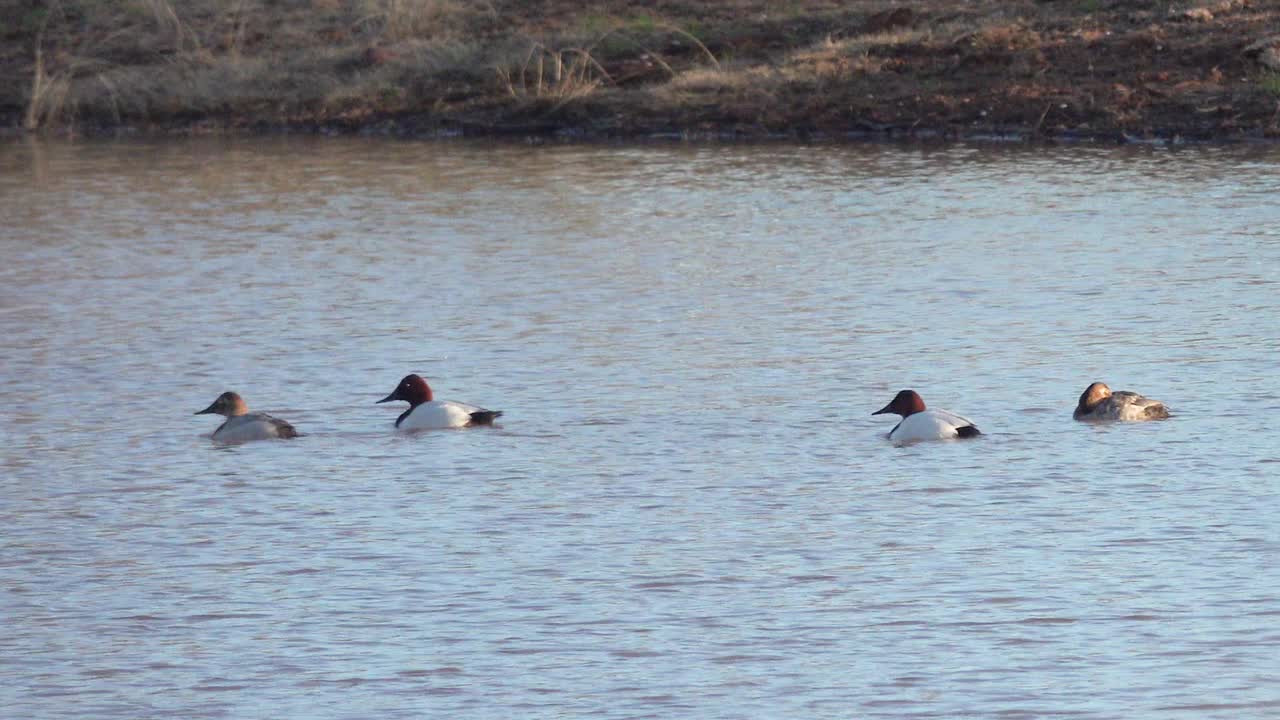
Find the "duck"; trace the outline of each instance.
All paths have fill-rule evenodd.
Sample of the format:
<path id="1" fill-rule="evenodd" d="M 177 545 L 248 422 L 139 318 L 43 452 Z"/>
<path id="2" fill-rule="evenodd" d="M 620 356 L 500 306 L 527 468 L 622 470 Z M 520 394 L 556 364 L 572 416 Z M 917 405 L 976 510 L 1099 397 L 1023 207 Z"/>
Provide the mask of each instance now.
<path id="1" fill-rule="evenodd" d="M 213 433 L 212 440 L 221 443 L 239 443 L 257 440 L 272 439 L 290 439 L 298 436 L 296 429 L 288 422 L 264 413 L 250 413 L 247 404 L 237 392 L 228 391 L 223 393 L 208 407 L 194 414 L 220 414 L 227 418 Z"/>
<path id="2" fill-rule="evenodd" d="M 432 390 L 423 378 L 413 373 L 405 376 L 390 394 L 374 404 L 396 401 L 407 401 L 411 406 L 396 419 L 395 427 L 400 431 L 487 426 L 492 426 L 495 419 L 503 415 L 502 411 L 489 410 L 472 405 L 448 400 L 434 400 Z"/>
<path id="3" fill-rule="evenodd" d="M 1126 391 L 1113 392 L 1104 382 L 1092 382 L 1081 395 L 1073 415 L 1074 420 L 1086 422 L 1125 421 L 1143 421 L 1170 418 L 1170 413 L 1163 403 L 1145 397 L 1137 393 Z"/>
<path id="4" fill-rule="evenodd" d="M 965 439 L 979 436 L 981 432 L 972 421 L 949 411 L 937 409 L 929 411 L 920 395 L 913 390 L 906 389 L 899 392 L 889 404 L 871 415 L 898 414 L 903 418 L 888 434 L 887 438 L 896 444 L 903 444 L 934 440 Z"/>

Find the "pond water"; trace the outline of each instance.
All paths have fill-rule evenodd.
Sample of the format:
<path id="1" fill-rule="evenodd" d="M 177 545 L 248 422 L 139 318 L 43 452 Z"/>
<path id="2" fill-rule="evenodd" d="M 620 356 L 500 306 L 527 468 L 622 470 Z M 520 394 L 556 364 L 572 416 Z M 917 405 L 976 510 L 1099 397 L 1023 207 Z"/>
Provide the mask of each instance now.
<path id="1" fill-rule="evenodd" d="M 0 150 L 0 545 L 0 703 L 13 718 L 1001 717 L 1152 718 L 1274 717 L 1280 710 L 1280 324 L 1280 149 L 948 146 L 539 146 L 288 138 L 4 145 Z M 505 411 L 498 428 L 403 435 L 392 431 L 403 404 L 374 405 L 409 371 L 427 376 L 438 396 Z M 894 447 L 884 437 L 897 418 L 871 415 L 903 387 L 974 420 L 985 434 L 974 441 Z M 220 418 L 192 415 L 229 388 L 306 433 L 298 440 L 217 447 L 208 439 Z M 1166 401 L 1175 417 L 1159 423 L 1091 427 L 1070 420 L 1078 394 L 1094 379 Z"/>

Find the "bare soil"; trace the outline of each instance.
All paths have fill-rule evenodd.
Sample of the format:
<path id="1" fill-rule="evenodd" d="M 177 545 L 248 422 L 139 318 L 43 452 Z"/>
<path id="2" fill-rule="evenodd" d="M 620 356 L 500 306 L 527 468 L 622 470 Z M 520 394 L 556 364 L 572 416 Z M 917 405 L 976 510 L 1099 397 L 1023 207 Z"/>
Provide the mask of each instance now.
<path id="1" fill-rule="evenodd" d="M 614 2 L 415 0 L 243 0 L 239 2 L 126 0 L 107 13 L 90 1 L 0 0 L 0 49 L 0 126 L 53 133 L 299 131 L 412 135 L 544 135 L 574 137 L 1014 137 L 1104 139 L 1151 138 L 1209 140 L 1280 137 L 1280 0 L 1228 0 L 1194 3 L 1093 0 L 938 2 L 767 2 L 763 0 Z"/>

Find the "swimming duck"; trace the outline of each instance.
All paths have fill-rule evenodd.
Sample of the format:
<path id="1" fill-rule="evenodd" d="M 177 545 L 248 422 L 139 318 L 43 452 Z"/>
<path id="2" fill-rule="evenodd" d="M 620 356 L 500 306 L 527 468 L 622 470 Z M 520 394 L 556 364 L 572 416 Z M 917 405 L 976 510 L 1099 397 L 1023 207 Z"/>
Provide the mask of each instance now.
<path id="1" fill-rule="evenodd" d="M 228 418 L 213 433 L 212 438 L 215 442 L 226 443 L 238 443 L 256 440 L 280 438 L 287 439 L 297 437 L 298 433 L 290 423 L 263 413 L 249 413 L 247 404 L 237 393 L 229 391 L 222 393 L 209 407 L 194 414 L 219 414 Z"/>
<path id="2" fill-rule="evenodd" d="M 409 402 L 410 407 L 398 417 L 395 427 L 402 430 L 440 429 L 486 425 L 491 426 L 494 420 L 502 415 L 502 411 L 493 411 L 454 401 L 434 401 L 431 389 L 423 378 L 415 374 L 409 374 L 402 379 L 394 391 L 376 403 L 383 403 L 399 400 Z"/>
<path id="3" fill-rule="evenodd" d="M 888 405 L 872 414 L 898 414 L 904 418 L 888 433 L 888 438 L 896 444 L 903 444 L 931 440 L 939 440 L 974 437 L 981 434 L 979 430 L 970 420 L 945 410 L 928 410 L 919 394 L 912 390 L 901 390 Z"/>
<path id="4" fill-rule="evenodd" d="M 1170 415 L 1166 407 L 1160 402 L 1146 398 L 1136 393 L 1125 391 L 1113 392 L 1105 383 L 1095 382 L 1088 386 L 1081 395 L 1073 416 L 1074 420 L 1089 422 L 1116 421 L 1142 421 L 1168 418 Z"/>

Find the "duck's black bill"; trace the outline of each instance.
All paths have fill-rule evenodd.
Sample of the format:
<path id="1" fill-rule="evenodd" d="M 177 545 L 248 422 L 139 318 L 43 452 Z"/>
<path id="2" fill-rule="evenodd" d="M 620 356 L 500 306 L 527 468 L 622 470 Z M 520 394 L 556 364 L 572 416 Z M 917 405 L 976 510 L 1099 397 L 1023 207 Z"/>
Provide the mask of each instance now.
<path id="1" fill-rule="evenodd" d="M 892 403 L 888 405 L 881 409 L 872 413 L 872 415 L 886 414 L 890 414 L 894 411 L 890 408 L 892 407 Z"/>
<path id="2" fill-rule="evenodd" d="M 398 399 L 396 394 L 398 393 L 394 392 L 386 397 L 380 400 L 375 402 L 375 404 L 379 404 L 393 401 Z"/>
<path id="3" fill-rule="evenodd" d="M 216 412 L 215 409 L 217 403 L 216 401 L 208 407 L 203 410 L 194 413 L 195 415 L 204 414 L 212 414 Z"/>

